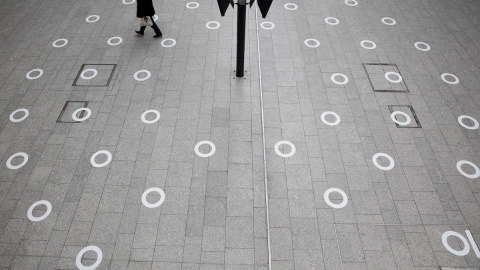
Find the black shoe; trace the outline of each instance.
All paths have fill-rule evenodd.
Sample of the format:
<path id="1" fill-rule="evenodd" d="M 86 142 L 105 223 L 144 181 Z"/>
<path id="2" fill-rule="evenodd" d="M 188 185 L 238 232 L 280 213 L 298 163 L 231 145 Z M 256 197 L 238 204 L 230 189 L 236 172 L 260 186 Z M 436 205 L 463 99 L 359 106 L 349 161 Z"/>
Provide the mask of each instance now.
<path id="1" fill-rule="evenodd" d="M 161 38 L 164 37 L 160 34 L 161 35 L 156 34 L 158 35 L 153 36 L 153 38 Z"/>
<path id="2" fill-rule="evenodd" d="M 144 34 L 139 31 L 135 30 L 136 34 L 139 36 L 143 37 Z"/>

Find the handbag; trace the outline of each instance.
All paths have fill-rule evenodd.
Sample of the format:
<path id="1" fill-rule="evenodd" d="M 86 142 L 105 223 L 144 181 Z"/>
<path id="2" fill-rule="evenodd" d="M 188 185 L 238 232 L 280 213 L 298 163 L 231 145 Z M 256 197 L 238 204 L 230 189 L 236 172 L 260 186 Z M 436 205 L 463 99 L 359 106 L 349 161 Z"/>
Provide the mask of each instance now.
<path id="1" fill-rule="evenodd" d="M 148 16 L 146 17 L 140 18 L 141 20 L 140 25 L 143 26 L 153 26 L 153 23 L 150 17 Z"/>

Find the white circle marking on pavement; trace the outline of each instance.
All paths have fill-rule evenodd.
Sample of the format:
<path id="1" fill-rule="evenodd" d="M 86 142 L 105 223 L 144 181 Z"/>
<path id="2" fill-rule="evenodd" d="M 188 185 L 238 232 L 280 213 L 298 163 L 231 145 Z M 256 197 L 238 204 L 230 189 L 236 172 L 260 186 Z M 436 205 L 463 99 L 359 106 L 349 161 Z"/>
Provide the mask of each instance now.
<path id="1" fill-rule="evenodd" d="M 382 22 L 387 25 L 395 25 L 396 23 L 396 22 L 393 18 L 387 17 L 385 17 L 381 19 Z"/>
<path id="2" fill-rule="evenodd" d="M 383 170 L 390 170 L 394 168 L 395 163 L 392 157 L 387 154 L 383 153 L 376 153 L 372 158 L 372 160 L 375 166 L 380 169 Z M 388 159 L 390 163 L 389 166 L 381 166 L 378 162 L 378 157 L 384 157 Z"/>
<path id="3" fill-rule="evenodd" d="M 468 254 L 470 250 L 470 246 L 466 238 L 464 237 L 460 234 L 454 231 L 447 231 L 442 234 L 442 242 L 445 248 L 453 254 L 459 256 L 464 256 Z M 447 240 L 449 236 L 454 236 L 458 238 L 463 242 L 464 246 L 463 250 L 458 251 L 454 249 L 449 245 Z"/>
<path id="4" fill-rule="evenodd" d="M 462 115 L 458 117 L 458 123 L 463 127 L 470 130 L 474 130 L 479 128 L 479 122 L 474 118 L 470 116 L 464 115 Z M 465 124 L 464 125 L 463 119 L 467 119 L 471 120 L 474 124 L 473 126 L 469 126 Z"/>
<path id="5" fill-rule="evenodd" d="M 294 155 L 296 151 L 294 144 L 288 141 L 280 141 L 276 143 L 274 149 L 277 154 L 278 155 L 285 158 L 290 157 Z M 286 154 L 280 152 L 279 148 L 281 144 L 286 144 L 290 146 L 291 150 L 290 153 Z"/>
<path id="6" fill-rule="evenodd" d="M 209 157 L 213 155 L 215 153 L 216 149 L 215 145 L 212 142 L 208 141 L 199 141 L 195 146 L 194 150 L 197 155 L 201 157 Z M 199 150 L 199 147 L 204 144 L 208 144 L 211 148 L 210 152 L 206 154 L 202 154 Z"/>
<path id="7" fill-rule="evenodd" d="M 324 19 L 325 23 L 326 23 L 330 25 L 337 25 L 339 24 L 339 20 L 337 18 L 331 17 L 327 17 L 326 19 L 325 17 L 325 21 Z M 335 22 L 330 22 L 332 20 Z"/>
<path id="8" fill-rule="evenodd" d="M 340 117 L 337 113 L 330 111 L 326 111 L 321 114 L 321 118 L 322 122 L 326 124 L 326 125 L 333 126 L 338 125 L 340 122 Z M 337 119 L 333 122 L 329 122 L 325 119 L 326 115 L 332 115 Z"/>
<path id="9" fill-rule="evenodd" d="M 220 23 L 216 21 L 211 21 L 207 23 L 206 26 L 209 29 L 218 29 L 220 27 Z M 215 26 L 210 26 L 212 24 Z"/>
<path id="10" fill-rule="evenodd" d="M 414 45 L 416 49 L 420 50 L 421 51 L 429 51 L 431 49 L 430 45 L 426 44 L 428 43 L 420 42 L 416 42 Z M 423 48 L 419 45 L 425 46 L 425 48 Z"/>
<path id="11" fill-rule="evenodd" d="M 346 206 L 348 202 L 348 198 L 346 194 L 343 190 L 336 188 L 329 188 L 324 194 L 324 199 L 327 204 L 333 208 L 339 209 L 344 207 Z M 329 197 L 330 193 L 333 193 L 331 192 L 336 192 L 340 194 L 342 197 L 342 201 L 340 204 L 336 204 L 332 203 Z"/>
<path id="12" fill-rule="evenodd" d="M 186 4 L 186 7 L 190 9 L 195 9 L 199 7 L 201 5 L 197 2 L 190 2 Z"/>
<path id="13" fill-rule="evenodd" d="M 68 40 L 66 39 L 58 39 L 56 40 L 52 43 L 53 47 L 58 48 L 63 47 L 68 44 Z M 63 42 L 63 44 L 59 45 L 57 43 L 59 42 Z"/>
<path id="14" fill-rule="evenodd" d="M 458 161 L 456 165 L 458 171 L 464 176 L 468 178 L 473 179 L 480 177 L 480 170 L 478 167 L 478 166 L 471 162 L 466 160 L 460 160 L 462 161 Z M 461 166 L 465 164 L 468 165 L 470 165 L 475 171 L 475 173 L 473 174 L 468 174 L 464 172 Z"/>
<path id="15" fill-rule="evenodd" d="M 86 22 L 90 23 L 97 22 L 100 18 L 100 16 L 96 15 L 91 15 L 86 18 Z M 91 18 L 95 18 L 94 20 L 90 20 Z"/>
<path id="16" fill-rule="evenodd" d="M 30 80 L 32 80 L 40 78 L 43 74 L 43 70 L 41 69 L 34 69 L 30 71 L 26 74 L 26 78 Z M 31 73 L 35 73 L 33 72 L 38 72 L 40 73 L 36 76 L 33 76 L 32 78 Z"/>
<path id="17" fill-rule="evenodd" d="M 263 22 L 259 25 L 264 29 L 266 30 L 270 30 L 274 28 L 275 28 L 275 24 L 271 22 Z M 268 25 L 270 26 L 267 26 Z"/>
<path id="18" fill-rule="evenodd" d="M 98 73 L 96 69 L 86 69 L 85 71 L 84 69 L 80 75 L 81 78 L 85 80 L 89 80 L 92 79 L 97 76 Z M 86 76 L 85 74 L 89 72 L 93 72 L 94 73 L 90 76 Z"/>
<path id="19" fill-rule="evenodd" d="M 290 10 L 295 10 L 299 7 L 295 4 L 293 3 L 286 3 L 284 6 L 285 9 Z"/>
<path id="20" fill-rule="evenodd" d="M 332 82 L 333 82 L 338 85 L 343 85 L 347 84 L 349 80 L 347 76 L 343 74 L 339 73 L 335 73 L 331 75 L 331 78 Z M 339 76 L 345 79 L 344 80 L 343 82 L 338 81 L 335 79 L 338 75 Z"/>
<path id="21" fill-rule="evenodd" d="M 40 200 L 33 204 L 32 204 L 28 210 L 27 215 L 28 219 L 34 222 L 37 222 L 43 220 L 47 217 L 48 217 L 51 212 L 52 208 L 52 206 L 50 202 L 45 200 Z M 46 212 L 41 216 L 39 217 L 34 217 L 33 215 L 33 211 L 36 206 L 38 206 L 39 205 L 45 205 L 47 208 Z"/>
<path id="22" fill-rule="evenodd" d="M 371 50 L 371 49 L 375 49 L 376 48 L 376 44 L 372 41 L 368 40 L 362 40 L 360 44 L 363 48 Z M 366 43 L 372 44 L 370 45 L 372 46 L 367 46 Z"/>
<path id="23" fill-rule="evenodd" d="M 102 260 L 103 256 L 102 252 L 100 248 L 96 246 L 88 246 L 84 248 L 77 254 L 76 259 L 76 265 L 79 270 L 92 270 L 98 267 L 100 264 Z M 93 251 L 97 254 L 97 258 L 94 264 L 90 266 L 84 266 L 81 261 L 84 254 L 89 251 Z"/>
<path id="24" fill-rule="evenodd" d="M 165 47 L 171 47 L 175 46 L 176 42 L 177 41 L 171 38 L 166 38 L 168 39 L 164 39 L 161 43 L 162 46 Z M 166 45 L 167 40 L 168 41 L 172 41 L 172 44 L 168 45 Z"/>
<path id="25" fill-rule="evenodd" d="M 153 187 L 148 189 L 142 194 L 142 198 L 141 198 L 143 205 L 149 208 L 154 208 L 159 206 L 164 203 L 165 198 L 165 194 L 163 190 L 159 188 L 157 188 Z M 150 192 L 156 192 L 160 194 L 160 200 L 154 204 L 148 203 L 146 198 L 147 196 Z"/>
<path id="26" fill-rule="evenodd" d="M 138 81 L 144 81 L 150 78 L 151 74 L 150 71 L 146 70 L 141 70 L 137 71 L 134 75 L 134 79 Z M 139 78 L 139 74 L 141 73 L 146 73 L 147 75 L 143 78 Z"/>
<path id="27" fill-rule="evenodd" d="M 22 152 L 19 152 L 14 154 L 10 157 L 9 157 L 6 163 L 7 168 L 12 169 L 10 170 L 15 170 L 20 168 L 24 166 L 28 161 L 28 156 L 26 153 Z M 23 162 L 18 165 L 12 165 L 11 163 L 14 158 L 18 156 L 22 156 L 23 158 Z"/>
<path id="28" fill-rule="evenodd" d="M 157 122 L 159 120 L 161 116 L 159 111 L 151 109 L 144 112 L 141 116 L 141 121 L 147 124 L 151 124 Z M 150 113 L 154 113 L 156 115 L 155 119 L 151 120 L 146 120 L 146 115 Z"/>
<path id="29" fill-rule="evenodd" d="M 9 119 L 11 122 L 20 122 L 27 118 L 29 114 L 29 111 L 27 109 L 23 108 L 22 108 L 14 111 L 10 114 Z M 24 112 L 24 116 L 20 118 L 14 118 L 14 115 L 19 112 Z"/>
<path id="30" fill-rule="evenodd" d="M 113 37 L 109 39 L 108 39 L 107 43 L 112 46 L 115 46 L 120 44 L 124 41 L 123 40 L 121 37 Z M 118 40 L 118 42 L 114 43 L 113 40 Z"/>
<path id="31" fill-rule="evenodd" d="M 91 163 L 93 167 L 99 168 L 103 167 L 107 165 L 111 162 L 112 158 L 112 154 L 109 151 L 105 150 L 100 150 L 93 154 L 90 160 Z M 100 164 L 95 161 L 95 159 L 99 154 L 103 154 L 107 155 L 107 159 L 105 162 Z"/>
<path id="32" fill-rule="evenodd" d="M 411 123 L 411 119 L 409 115 L 401 111 L 395 111 L 391 113 L 391 117 L 392 121 L 393 121 L 399 125 L 407 125 Z M 397 120 L 395 116 L 399 114 L 402 115 L 407 119 L 403 122 Z"/>
<path id="33" fill-rule="evenodd" d="M 311 48 L 315 48 L 319 46 L 320 46 L 320 42 L 318 40 L 314 39 L 306 39 L 304 42 L 305 45 Z M 314 45 L 310 45 L 309 42 L 312 41 L 316 44 Z"/>
<path id="34" fill-rule="evenodd" d="M 80 108 L 76 110 L 72 113 L 72 118 L 74 121 L 81 122 L 86 120 L 90 117 L 92 112 L 91 111 L 89 108 Z M 86 115 L 84 117 L 80 118 L 77 117 L 77 114 L 82 111 L 85 111 L 86 113 Z"/>
<path id="35" fill-rule="evenodd" d="M 459 82 L 459 81 L 458 77 L 453 74 L 447 73 L 443 73 L 441 76 L 442 80 L 447 83 L 450 84 L 458 84 Z M 446 79 L 447 76 L 455 78 L 454 79 L 454 81 L 450 81 Z"/>
<path id="36" fill-rule="evenodd" d="M 385 75 L 384 74 L 386 80 L 392 83 L 398 83 L 402 82 L 403 78 L 402 77 L 399 73 L 393 72 L 386 72 Z M 397 76 L 397 78 L 398 79 L 394 80 L 389 77 L 392 75 Z"/>

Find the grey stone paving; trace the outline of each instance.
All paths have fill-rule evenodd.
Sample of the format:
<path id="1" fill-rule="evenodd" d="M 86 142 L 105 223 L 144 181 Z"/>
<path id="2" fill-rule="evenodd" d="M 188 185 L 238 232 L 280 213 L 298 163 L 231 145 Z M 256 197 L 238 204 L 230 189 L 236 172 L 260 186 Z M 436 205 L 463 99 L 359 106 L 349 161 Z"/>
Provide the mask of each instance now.
<path id="1" fill-rule="evenodd" d="M 472 0 L 382 1 L 361 1 L 353 7 L 340 0 L 293 1 L 299 8 L 290 11 L 283 6 L 291 1 L 274 2 L 266 19 L 256 18 L 254 8 L 247 10 L 245 79 L 235 78 L 236 10 L 229 9 L 222 18 L 215 1 L 200 1 L 197 9 L 186 9 L 187 1 L 154 1 L 164 38 L 156 41 L 150 28 L 142 39 L 136 36 L 135 2 L 130 5 L 117 1 L 24 1 L 2 0 L 0 7 L 0 269 L 77 269 L 76 257 L 83 248 L 96 245 L 103 253 L 97 269 L 399 269 L 480 268 L 480 253 L 471 239 L 480 244 L 480 179 L 464 177 L 457 169 L 457 161 L 466 160 L 480 167 L 480 129 L 470 130 L 459 125 L 458 116 L 467 115 L 480 122 L 480 25 L 477 18 L 480 3 Z M 33 221 L 26 216 L 33 203 L 44 200 L 51 204 L 51 213 L 42 221 Z M 164 203 L 150 209 L 141 202 L 145 191 L 156 187 L 165 192 Z M 380 170 L 371 159 L 377 153 L 386 153 L 396 163 L 391 170 Z M 89 159 L 100 149 L 110 152 L 112 159 L 105 167 L 93 167 Z M 211 157 L 201 157 L 193 151 L 199 141 L 211 141 L 216 149 Z M 290 157 L 281 157 L 274 149 L 279 140 L 293 143 L 296 152 Z M 83 107 L 86 101 L 92 116 L 75 124 L 71 113 Z M 405 126 L 396 125 L 390 116 L 394 110 L 407 114 L 413 122 Z M 162 117 L 152 124 L 142 123 L 141 116 L 146 110 L 157 110 Z M 22 122 L 9 120 L 13 111 L 24 108 L 30 113 Z M 80 260 L 85 267 L 96 263 L 98 256 L 90 250 Z M 83 64 L 85 69 L 97 69 L 98 75 L 90 80 L 79 77 Z M 387 82 L 384 72 L 398 72 L 404 80 L 400 83 Z M 445 72 L 458 76 L 459 84 L 448 84 L 440 78 Z M 134 79 L 135 72 L 148 69 L 152 76 L 143 82 Z M 21 166 L 22 157 L 8 158 L 19 152 L 29 155 L 25 166 L 13 170 L 6 165 Z M 349 82 L 339 85 L 330 79 L 334 73 L 344 74 Z M 35 68 L 44 71 L 38 79 L 28 80 L 25 75 Z M 49 209 L 42 203 L 30 213 L 39 218 Z M 152 205 L 163 197 L 152 191 L 144 199 Z M 320 44 L 315 49 L 304 45 L 306 39 L 317 39 Z M 415 49 L 415 41 L 429 44 L 429 52 Z M 106 44 L 112 36 L 124 39 L 116 47 Z M 325 200 L 325 192 L 333 187 L 345 192 L 346 200 L 336 190 Z M 280 154 L 289 154 L 293 147 L 283 144 L 277 149 Z M 359 44 L 364 40 L 375 42 L 375 49 L 365 49 Z M 208 21 L 218 21 L 222 26 L 213 30 L 205 28 Z M 177 42 L 174 47 L 162 47 L 162 40 L 170 38 Z M 52 44 L 59 39 L 67 39 L 69 43 L 56 49 Z M 266 21 L 276 24 L 272 30 L 265 29 L 259 24 Z M 325 23 L 327 16 L 339 19 L 337 26 Z M 465 174 L 476 174 L 472 166 L 462 165 Z M 394 18 L 396 25 L 382 24 L 383 17 Z M 324 112 L 335 112 L 341 120 L 337 125 L 327 125 L 338 119 Z M 387 158 L 379 157 L 378 166 L 390 166 Z M 204 144 L 197 150 L 205 155 L 212 149 Z M 450 231 L 461 236 L 448 236 L 446 246 L 441 240 Z M 91 14 L 101 18 L 91 23 L 84 21 Z M 104 153 L 94 160 L 98 163 L 108 162 Z M 265 181 L 268 185 L 268 232 Z M 265 141 L 267 179 L 265 175 L 263 137 Z M 144 120 L 153 121 L 155 114 L 149 113 Z M 24 112 L 17 112 L 13 120 L 22 118 Z M 269 266 L 268 236 L 272 252 Z M 467 127 L 475 122 L 465 119 Z"/>

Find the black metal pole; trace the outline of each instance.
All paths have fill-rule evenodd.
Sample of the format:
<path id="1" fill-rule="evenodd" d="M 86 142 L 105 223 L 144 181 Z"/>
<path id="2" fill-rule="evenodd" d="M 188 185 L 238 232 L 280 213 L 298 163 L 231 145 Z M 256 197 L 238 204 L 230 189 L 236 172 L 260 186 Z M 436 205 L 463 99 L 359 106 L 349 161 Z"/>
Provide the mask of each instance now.
<path id="1" fill-rule="evenodd" d="M 244 77 L 244 63 L 245 41 L 245 37 L 246 15 L 246 0 L 239 0 L 237 4 L 238 8 L 237 31 L 237 48 L 236 71 L 236 77 Z"/>

